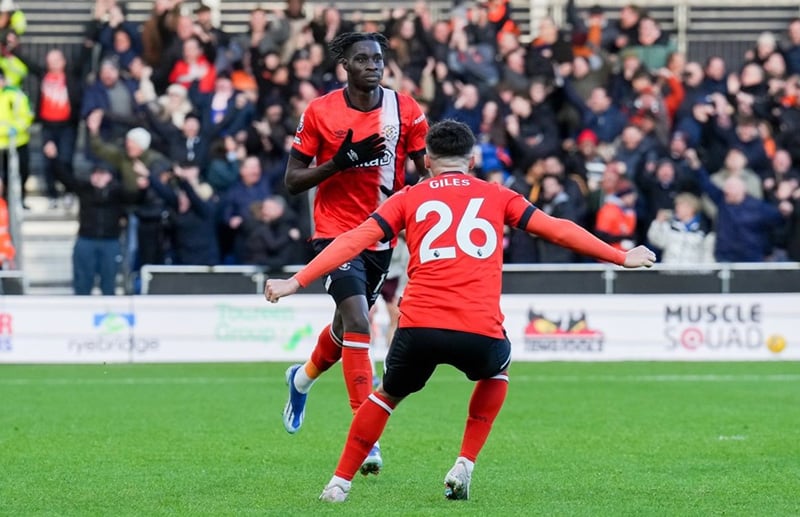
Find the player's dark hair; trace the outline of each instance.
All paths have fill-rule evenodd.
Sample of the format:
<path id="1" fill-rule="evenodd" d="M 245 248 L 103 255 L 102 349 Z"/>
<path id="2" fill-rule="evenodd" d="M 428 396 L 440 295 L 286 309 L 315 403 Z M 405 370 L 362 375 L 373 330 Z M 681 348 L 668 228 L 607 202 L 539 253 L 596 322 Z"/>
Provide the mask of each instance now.
<path id="1" fill-rule="evenodd" d="M 376 32 L 346 32 L 335 37 L 329 44 L 329 50 L 333 58 L 338 61 L 346 57 L 347 52 L 352 45 L 361 41 L 376 41 L 384 52 L 388 49 L 388 41 L 384 35 Z"/>
<path id="2" fill-rule="evenodd" d="M 454 120 L 448 119 L 433 124 L 429 129 L 426 138 L 426 144 L 428 151 L 432 158 L 455 157 L 465 157 L 471 155 L 476 142 L 473 132 L 466 124 Z"/>

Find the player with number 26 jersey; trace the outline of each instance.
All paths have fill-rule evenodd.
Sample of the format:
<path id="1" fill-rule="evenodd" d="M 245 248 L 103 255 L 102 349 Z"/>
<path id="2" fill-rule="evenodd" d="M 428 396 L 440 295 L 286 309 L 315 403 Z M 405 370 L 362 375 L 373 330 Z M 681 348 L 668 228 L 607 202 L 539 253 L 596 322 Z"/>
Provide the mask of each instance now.
<path id="1" fill-rule="evenodd" d="M 388 237 L 394 236 L 405 227 L 410 255 L 408 270 L 410 279 L 400 305 L 402 327 L 425 327 L 465 331 L 498 338 L 503 338 L 503 317 L 499 309 L 503 255 L 502 237 L 505 224 L 524 229 L 535 208 L 522 196 L 506 188 L 460 173 L 444 173 L 434 178 L 428 179 L 413 187 L 407 187 L 391 198 L 372 215 L 379 223 Z"/>

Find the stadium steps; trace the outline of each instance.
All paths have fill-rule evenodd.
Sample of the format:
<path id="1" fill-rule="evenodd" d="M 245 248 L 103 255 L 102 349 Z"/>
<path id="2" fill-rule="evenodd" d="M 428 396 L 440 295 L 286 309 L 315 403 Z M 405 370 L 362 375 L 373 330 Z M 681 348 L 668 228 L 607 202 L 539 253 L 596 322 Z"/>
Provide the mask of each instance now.
<path id="1" fill-rule="evenodd" d="M 61 207 L 54 209 L 48 208 L 48 201 L 46 197 L 34 194 L 27 197 L 26 204 L 31 208 L 25 212 L 21 230 L 23 242 L 23 262 L 22 267 L 25 273 L 27 284 L 26 294 L 72 294 L 72 252 L 78 228 L 77 213 L 77 201 L 70 210 Z"/>

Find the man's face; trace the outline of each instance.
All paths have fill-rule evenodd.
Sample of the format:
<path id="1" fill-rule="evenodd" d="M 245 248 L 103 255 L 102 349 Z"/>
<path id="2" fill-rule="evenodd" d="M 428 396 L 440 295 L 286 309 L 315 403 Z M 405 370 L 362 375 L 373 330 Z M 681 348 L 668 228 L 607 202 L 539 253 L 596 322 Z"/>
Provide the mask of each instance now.
<path id="1" fill-rule="evenodd" d="M 589 98 L 587 104 L 591 111 L 597 114 L 602 113 L 609 109 L 610 105 L 610 100 L 604 88 L 596 88 L 592 90 Z"/>
<path id="2" fill-rule="evenodd" d="M 198 135 L 200 128 L 200 124 L 198 119 L 193 117 L 187 117 L 184 122 L 183 129 L 184 135 L 187 137 L 192 138 Z"/>
<path id="3" fill-rule="evenodd" d="M 136 159 L 140 157 L 144 153 L 144 149 L 140 145 L 130 138 L 125 138 L 125 145 L 126 153 L 129 158 Z"/>
<path id="4" fill-rule="evenodd" d="M 384 67 L 384 63 L 382 50 L 378 42 L 366 40 L 357 42 L 352 45 L 343 61 L 344 67 L 348 74 L 348 82 L 357 89 L 365 91 L 371 91 L 378 88 L 383 77 Z"/>
<path id="5" fill-rule="evenodd" d="M 54 49 L 49 51 L 46 57 L 46 61 L 48 70 L 55 72 L 60 72 L 64 70 L 66 64 L 64 55 L 59 49 Z"/>
<path id="6" fill-rule="evenodd" d="M 114 65 L 106 64 L 101 67 L 100 74 L 100 79 L 103 84 L 107 86 L 112 86 L 116 83 L 119 78 L 119 73 L 118 69 Z"/>

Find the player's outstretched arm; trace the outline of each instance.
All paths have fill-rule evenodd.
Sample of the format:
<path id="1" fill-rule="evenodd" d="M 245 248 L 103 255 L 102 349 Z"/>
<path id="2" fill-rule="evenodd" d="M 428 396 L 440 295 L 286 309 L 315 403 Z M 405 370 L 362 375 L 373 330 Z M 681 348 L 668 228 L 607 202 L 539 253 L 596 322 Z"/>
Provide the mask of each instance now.
<path id="1" fill-rule="evenodd" d="M 298 281 L 294 277 L 287 279 L 267 279 L 264 292 L 266 300 L 272 303 L 276 303 L 280 298 L 294 294 L 301 287 Z"/>
<path id="2" fill-rule="evenodd" d="M 527 224 L 526 231 L 535 234 L 559 245 L 573 250 L 578 253 L 604 261 L 631 268 L 644 266 L 649 267 L 655 260 L 655 254 L 644 246 L 640 246 L 629 251 L 627 253 L 612 247 L 572 221 L 551 216 L 540 210 L 536 210 L 531 217 Z"/>
<path id="3" fill-rule="evenodd" d="M 316 279 L 353 258 L 365 249 L 384 237 L 384 232 L 376 220 L 370 217 L 356 228 L 340 235 L 327 247 L 309 263 L 289 279 L 270 279 L 266 282 L 264 291 L 266 300 L 275 304 L 281 297 L 293 294 L 301 287 L 306 287 Z"/>
<path id="4" fill-rule="evenodd" d="M 652 267 L 656 259 L 655 253 L 644 245 L 639 245 L 625 253 L 625 260 L 623 264 L 624 268 Z"/>

